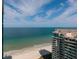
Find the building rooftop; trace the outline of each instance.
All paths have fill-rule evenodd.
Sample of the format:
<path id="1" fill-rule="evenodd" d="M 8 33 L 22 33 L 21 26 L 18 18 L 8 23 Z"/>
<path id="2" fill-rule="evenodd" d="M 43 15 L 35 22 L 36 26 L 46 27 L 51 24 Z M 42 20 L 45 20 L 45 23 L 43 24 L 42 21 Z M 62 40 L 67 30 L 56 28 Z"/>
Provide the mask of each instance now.
<path id="1" fill-rule="evenodd" d="M 52 33 L 55 33 L 59 35 L 60 37 L 61 33 L 65 38 L 77 38 L 77 30 L 75 29 L 57 29 Z"/>

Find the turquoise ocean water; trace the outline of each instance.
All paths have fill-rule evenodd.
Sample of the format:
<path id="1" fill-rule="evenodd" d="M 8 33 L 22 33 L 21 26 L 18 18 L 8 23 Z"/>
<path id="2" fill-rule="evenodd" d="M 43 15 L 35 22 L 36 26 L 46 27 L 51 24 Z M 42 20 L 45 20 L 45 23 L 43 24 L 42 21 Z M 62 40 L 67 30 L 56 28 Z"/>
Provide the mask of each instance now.
<path id="1" fill-rule="evenodd" d="M 52 36 L 51 38 L 52 34 L 52 30 L 53 31 L 55 30 L 52 28 L 4 28 L 3 31 L 3 50 L 6 51 L 14 50 L 23 48 L 28 47 L 30 47 L 38 44 L 47 43 L 51 43 Z"/>
<path id="2" fill-rule="evenodd" d="M 52 43 L 51 39 L 52 40 L 53 39 L 52 36 L 53 34 L 52 33 L 55 29 L 59 29 L 57 28 L 4 28 L 3 31 L 3 51 L 7 51 L 19 49 L 25 48 L 33 46 L 40 44 L 47 43 Z M 76 29 L 74 28 L 65 28 L 68 29 Z"/>

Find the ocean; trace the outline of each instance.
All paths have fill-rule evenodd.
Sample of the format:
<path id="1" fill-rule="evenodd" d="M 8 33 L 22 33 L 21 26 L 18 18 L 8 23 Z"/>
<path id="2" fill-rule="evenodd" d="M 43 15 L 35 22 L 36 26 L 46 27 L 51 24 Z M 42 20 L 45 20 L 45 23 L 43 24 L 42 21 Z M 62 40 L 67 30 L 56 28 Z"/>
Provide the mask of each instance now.
<path id="1" fill-rule="evenodd" d="M 52 37 L 52 32 L 56 29 L 52 28 L 4 28 L 3 31 L 3 51 L 7 51 L 20 49 L 29 47 L 40 44 L 47 43 L 51 43 Z"/>
<path id="2" fill-rule="evenodd" d="M 32 47 L 36 45 L 47 43 L 52 43 L 51 39 L 52 40 L 53 39 L 52 36 L 53 35 L 52 32 L 56 30 L 54 29 L 60 29 L 58 28 L 3 28 L 3 51 L 17 50 L 20 49 L 30 47 Z M 77 29 L 75 28 L 66 28 L 67 29 Z M 65 29 L 65 28 L 64 28 L 64 29 Z"/>

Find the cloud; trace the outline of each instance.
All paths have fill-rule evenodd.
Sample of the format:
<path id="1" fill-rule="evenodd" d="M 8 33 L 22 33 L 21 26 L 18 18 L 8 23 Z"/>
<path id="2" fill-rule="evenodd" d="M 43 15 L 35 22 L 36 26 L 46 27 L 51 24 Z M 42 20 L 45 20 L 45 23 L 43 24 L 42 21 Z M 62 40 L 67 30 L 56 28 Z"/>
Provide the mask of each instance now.
<path id="1" fill-rule="evenodd" d="M 68 27 L 76 27 L 76 13 L 77 13 L 76 8 L 76 0 L 58 0 L 60 1 L 54 0 L 38 0 L 40 1 L 36 0 L 18 0 L 20 1 L 14 0 L 8 0 L 8 3 L 7 0 L 4 0 L 4 27 L 62 27 L 62 26 L 66 27 L 70 26 Z M 74 21 L 75 23 L 73 23 Z"/>

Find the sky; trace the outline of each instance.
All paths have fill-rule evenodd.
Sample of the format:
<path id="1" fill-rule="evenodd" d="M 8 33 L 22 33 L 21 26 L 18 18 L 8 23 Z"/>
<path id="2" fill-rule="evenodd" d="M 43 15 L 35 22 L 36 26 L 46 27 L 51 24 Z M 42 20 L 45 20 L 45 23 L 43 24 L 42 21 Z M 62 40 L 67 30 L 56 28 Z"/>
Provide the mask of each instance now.
<path id="1" fill-rule="evenodd" d="M 76 27 L 77 25 L 77 1 L 75 0 L 4 0 L 4 17 L 3 21 L 4 27 Z"/>

